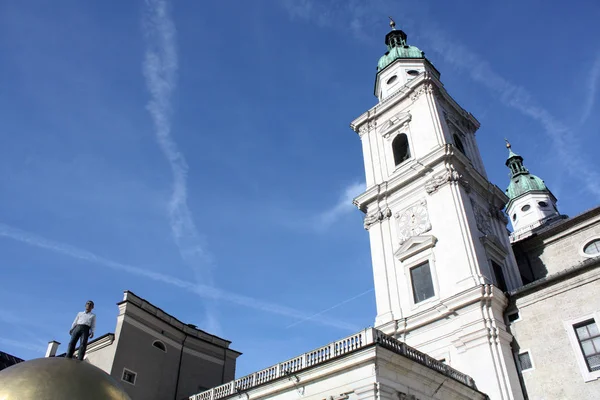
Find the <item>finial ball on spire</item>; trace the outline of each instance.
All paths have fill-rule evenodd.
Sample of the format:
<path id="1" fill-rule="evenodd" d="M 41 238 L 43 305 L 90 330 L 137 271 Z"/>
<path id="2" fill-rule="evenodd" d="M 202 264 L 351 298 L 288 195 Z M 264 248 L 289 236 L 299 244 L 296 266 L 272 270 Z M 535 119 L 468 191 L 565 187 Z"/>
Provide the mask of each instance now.
<path id="1" fill-rule="evenodd" d="M 507 141 L 509 140 L 505 138 L 504 141 L 505 139 L 507 149 L 511 149 L 511 145 L 509 141 Z"/>
<path id="2" fill-rule="evenodd" d="M 389 24 L 392 30 L 395 30 L 396 26 L 396 24 L 394 20 L 393 20 L 391 16 L 388 18 L 390 19 L 390 23 Z"/>

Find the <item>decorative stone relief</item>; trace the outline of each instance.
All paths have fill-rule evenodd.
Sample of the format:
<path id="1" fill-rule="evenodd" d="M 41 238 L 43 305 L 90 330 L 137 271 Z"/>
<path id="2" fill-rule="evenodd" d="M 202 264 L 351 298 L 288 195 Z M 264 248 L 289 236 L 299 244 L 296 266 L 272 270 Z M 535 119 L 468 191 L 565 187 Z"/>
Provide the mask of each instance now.
<path id="1" fill-rule="evenodd" d="M 474 199 L 471 199 L 472 208 L 473 208 L 475 216 L 477 227 L 480 231 L 486 235 L 491 235 L 492 231 L 491 220 L 490 222 L 491 215 L 489 211 L 478 205 Z"/>
<path id="2" fill-rule="evenodd" d="M 453 168 L 450 169 L 441 174 L 437 176 L 433 177 L 425 182 L 425 188 L 426 192 L 430 195 L 434 193 L 442 186 L 447 183 L 453 182 L 457 182 L 462 184 L 465 188 L 469 189 L 468 183 L 463 177 L 460 173 Z"/>
<path id="3" fill-rule="evenodd" d="M 468 114 L 463 111 L 460 116 L 449 110 L 444 110 L 443 115 L 446 122 L 450 127 L 454 126 L 460 134 L 464 136 L 463 132 L 470 133 L 475 133 L 476 128 L 467 116 Z"/>
<path id="4" fill-rule="evenodd" d="M 391 217 L 392 213 L 390 209 L 386 208 L 385 210 L 378 209 L 377 211 L 370 213 L 366 213 L 364 220 L 364 229 L 369 230 L 371 226 L 388 218 Z"/>
<path id="5" fill-rule="evenodd" d="M 412 115 L 408 112 L 401 112 L 396 114 L 383 124 L 379 130 L 379 133 L 386 139 L 390 138 L 391 135 L 396 131 L 404 129 L 412 119 Z"/>
<path id="6" fill-rule="evenodd" d="M 361 125 L 358 131 L 359 135 L 361 136 L 366 133 L 371 131 L 372 130 L 376 129 L 377 125 L 377 122 L 374 120 L 369 120 L 362 125 Z"/>
<path id="7" fill-rule="evenodd" d="M 426 202 L 424 199 L 400 212 L 396 213 L 395 217 L 398 222 L 398 230 L 400 238 L 400 245 L 413 236 L 417 236 L 431 230 L 432 226 L 429 219 L 428 211 Z"/>
<path id="8" fill-rule="evenodd" d="M 410 97 L 412 101 L 416 101 L 422 94 L 432 94 L 434 91 L 434 85 L 431 83 L 426 83 L 422 85 L 419 88 L 413 92 Z"/>

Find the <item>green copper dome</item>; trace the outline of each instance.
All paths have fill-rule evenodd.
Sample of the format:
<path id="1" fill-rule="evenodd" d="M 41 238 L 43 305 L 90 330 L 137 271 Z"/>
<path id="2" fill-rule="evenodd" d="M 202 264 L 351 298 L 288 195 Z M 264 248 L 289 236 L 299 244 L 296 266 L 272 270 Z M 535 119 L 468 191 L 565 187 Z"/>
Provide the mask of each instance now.
<path id="1" fill-rule="evenodd" d="M 378 62 L 377 70 L 381 71 L 396 60 L 399 59 L 420 59 L 424 58 L 424 54 L 421 50 L 414 46 L 403 46 L 401 47 L 393 47 L 380 58 Z"/>
<path id="2" fill-rule="evenodd" d="M 390 24 L 393 29 L 386 35 L 385 44 L 387 45 L 388 51 L 379 59 L 377 68 L 378 72 L 385 68 L 396 60 L 401 59 L 420 59 L 424 58 L 424 52 L 414 46 L 410 46 L 406 44 L 407 35 L 401 30 L 395 30 L 395 24 L 392 20 Z"/>
<path id="3" fill-rule="evenodd" d="M 511 201 L 512 200 L 526 193 L 533 191 L 544 191 L 549 192 L 543 180 L 529 172 L 523 164 L 523 158 L 519 155 L 513 152 L 509 143 L 507 141 L 507 147 L 509 151 L 509 155 L 505 165 L 511 170 L 511 180 L 509 185 L 505 192 Z"/>
<path id="4" fill-rule="evenodd" d="M 533 191 L 546 191 L 548 190 L 543 180 L 536 176 L 531 174 L 527 174 L 512 178 L 510 183 L 506 191 L 507 195 L 511 200 L 523 194 Z"/>

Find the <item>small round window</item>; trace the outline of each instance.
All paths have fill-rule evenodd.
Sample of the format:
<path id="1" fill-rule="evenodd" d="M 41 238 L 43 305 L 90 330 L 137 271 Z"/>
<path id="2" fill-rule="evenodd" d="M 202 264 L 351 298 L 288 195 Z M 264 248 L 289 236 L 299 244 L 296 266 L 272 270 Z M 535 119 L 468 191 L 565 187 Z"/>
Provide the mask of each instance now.
<path id="1" fill-rule="evenodd" d="M 528 205 L 524 205 L 521 209 L 521 211 L 525 212 L 530 210 L 531 206 L 527 204 Z"/>
<path id="2" fill-rule="evenodd" d="M 516 220 L 517 216 L 516 212 L 515 214 L 513 214 L 512 218 L 514 222 Z"/>
<path id="3" fill-rule="evenodd" d="M 543 208 L 544 208 L 548 207 L 548 203 L 544 202 L 545 201 L 541 201 L 537 203 L 539 204 L 538 205 Z"/>
<path id="4" fill-rule="evenodd" d="M 408 70 L 406 73 L 409 75 L 415 77 L 413 76 L 418 76 L 420 72 L 417 70 Z"/>
<path id="5" fill-rule="evenodd" d="M 594 239 L 586 244 L 583 249 L 583 251 L 586 255 L 596 257 L 596 256 L 600 256 L 600 239 Z"/>
<path id="6" fill-rule="evenodd" d="M 387 80 L 386 84 L 387 83 L 389 85 L 393 83 L 397 80 L 397 76 L 395 75 L 391 77 Z"/>
<path id="7" fill-rule="evenodd" d="M 168 351 L 167 350 L 166 347 L 164 343 L 158 340 L 157 340 L 152 343 L 152 346 L 164 352 Z"/>

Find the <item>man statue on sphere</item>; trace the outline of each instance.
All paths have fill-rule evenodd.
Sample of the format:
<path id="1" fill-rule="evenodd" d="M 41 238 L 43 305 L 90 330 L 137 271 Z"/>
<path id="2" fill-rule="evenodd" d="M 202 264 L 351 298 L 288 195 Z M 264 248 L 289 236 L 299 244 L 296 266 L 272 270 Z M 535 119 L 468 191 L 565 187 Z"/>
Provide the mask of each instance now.
<path id="1" fill-rule="evenodd" d="M 93 338 L 96 321 L 96 316 L 91 312 L 94 307 L 94 302 L 90 300 L 85 303 L 85 312 L 79 312 L 76 317 L 69 332 L 71 336 L 71 339 L 68 345 L 67 358 L 73 358 L 76 343 L 81 337 L 81 344 L 78 353 L 78 359 L 83 360 L 87 346 L 88 338 Z"/>

